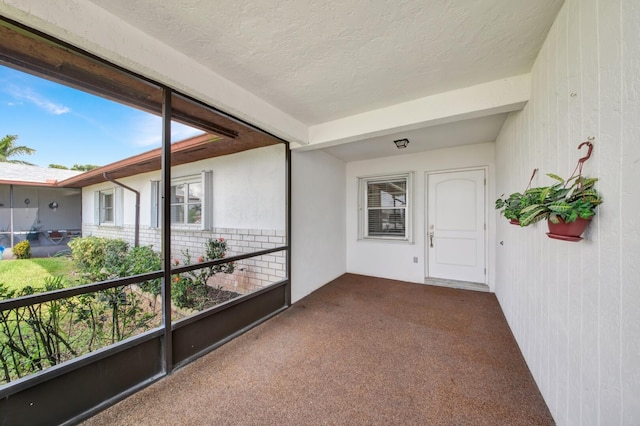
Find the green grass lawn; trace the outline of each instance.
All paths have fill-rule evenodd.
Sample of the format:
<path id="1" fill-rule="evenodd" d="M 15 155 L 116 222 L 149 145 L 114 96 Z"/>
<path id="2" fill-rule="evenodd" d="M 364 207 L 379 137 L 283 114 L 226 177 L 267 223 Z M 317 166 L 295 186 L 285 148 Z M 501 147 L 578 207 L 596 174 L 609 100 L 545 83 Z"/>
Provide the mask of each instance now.
<path id="1" fill-rule="evenodd" d="M 46 277 L 62 275 L 65 281 L 65 286 L 70 286 L 75 284 L 75 280 L 72 275 L 75 270 L 74 265 L 71 259 L 60 257 L 54 257 L 50 258 L 39 258 L 16 260 L 0 260 L 0 283 L 4 284 L 10 289 L 19 290 L 29 285 L 33 287 L 43 287 Z"/>

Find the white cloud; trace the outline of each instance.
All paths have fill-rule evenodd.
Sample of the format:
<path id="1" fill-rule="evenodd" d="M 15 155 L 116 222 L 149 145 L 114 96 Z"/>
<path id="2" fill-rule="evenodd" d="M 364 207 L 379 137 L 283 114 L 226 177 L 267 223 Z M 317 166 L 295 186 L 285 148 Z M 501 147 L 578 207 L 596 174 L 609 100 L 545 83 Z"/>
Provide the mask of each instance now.
<path id="1" fill-rule="evenodd" d="M 59 115 L 71 112 L 70 108 L 61 104 L 58 104 L 42 96 L 31 89 L 26 87 L 20 88 L 16 86 L 10 86 L 8 89 L 9 94 L 18 99 L 28 101 L 50 113 L 55 115 Z"/>

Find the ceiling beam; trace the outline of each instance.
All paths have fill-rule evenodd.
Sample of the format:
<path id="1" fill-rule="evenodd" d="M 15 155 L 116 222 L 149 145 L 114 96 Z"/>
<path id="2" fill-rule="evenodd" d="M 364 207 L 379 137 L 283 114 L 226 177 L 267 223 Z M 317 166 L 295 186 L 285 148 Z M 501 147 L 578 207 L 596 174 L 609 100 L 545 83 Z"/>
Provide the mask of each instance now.
<path id="1" fill-rule="evenodd" d="M 325 148 L 379 136 L 384 136 L 431 126 L 514 111 L 521 110 L 528 101 L 530 92 L 530 74 L 525 74 L 430 96 L 315 125 L 309 126 L 309 144 L 295 149 L 302 151 Z"/>

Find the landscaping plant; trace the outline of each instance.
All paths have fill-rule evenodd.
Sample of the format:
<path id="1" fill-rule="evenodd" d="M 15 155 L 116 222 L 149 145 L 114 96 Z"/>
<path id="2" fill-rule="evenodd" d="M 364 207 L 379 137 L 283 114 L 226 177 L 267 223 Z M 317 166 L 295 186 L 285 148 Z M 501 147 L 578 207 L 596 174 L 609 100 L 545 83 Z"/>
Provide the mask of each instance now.
<path id="1" fill-rule="evenodd" d="M 203 308 L 208 299 L 209 287 L 207 284 L 210 278 L 219 273 L 231 274 L 235 271 L 235 266 L 233 262 L 223 264 L 210 266 L 176 275 L 172 276 L 172 301 L 179 307 L 199 310 Z M 228 244 L 222 237 L 217 239 L 209 239 L 205 245 L 205 254 L 198 259 L 198 262 L 205 262 L 225 258 Z M 187 249 L 182 253 L 185 258 L 185 265 L 191 265 L 191 256 Z M 173 265 L 178 266 L 180 261 L 175 260 Z"/>
<path id="2" fill-rule="evenodd" d="M 14 257 L 15 255 L 17 259 L 30 259 L 31 257 L 31 246 L 29 240 L 25 240 L 18 243 L 14 246 L 12 252 L 13 250 Z"/>

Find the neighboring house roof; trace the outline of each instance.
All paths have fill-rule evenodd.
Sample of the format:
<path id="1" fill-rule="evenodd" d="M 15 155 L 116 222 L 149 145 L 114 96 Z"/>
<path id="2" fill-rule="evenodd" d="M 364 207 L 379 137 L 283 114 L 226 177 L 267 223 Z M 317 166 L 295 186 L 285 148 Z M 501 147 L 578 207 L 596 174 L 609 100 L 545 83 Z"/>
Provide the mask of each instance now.
<path id="1" fill-rule="evenodd" d="M 83 173 L 82 171 L 49 168 L 45 168 L 37 166 L 18 164 L 14 163 L 0 162 L 0 184 L 26 185 L 39 186 L 62 186 L 59 182 Z"/>
<path id="2" fill-rule="evenodd" d="M 280 142 L 275 139 L 246 128 L 238 139 L 205 133 L 182 141 L 171 143 L 171 165 L 175 166 L 205 159 L 234 153 L 265 146 L 273 145 Z M 86 172 L 81 175 L 71 177 L 58 183 L 58 186 L 65 187 L 80 188 L 107 181 L 103 174 L 107 172 L 110 178 L 117 179 L 148 172 L 160 170 L 161 166 L 162 149 L 158 148 Z"/>

